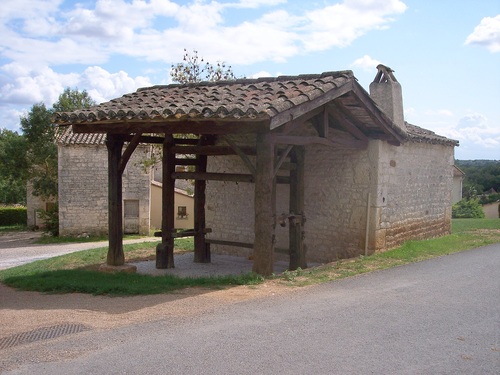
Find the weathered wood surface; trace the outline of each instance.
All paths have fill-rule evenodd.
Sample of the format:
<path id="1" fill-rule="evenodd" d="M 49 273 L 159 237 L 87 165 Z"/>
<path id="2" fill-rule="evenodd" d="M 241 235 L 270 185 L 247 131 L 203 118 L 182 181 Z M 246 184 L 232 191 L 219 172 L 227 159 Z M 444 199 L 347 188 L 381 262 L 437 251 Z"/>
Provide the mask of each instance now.
<path id="1" fill-rule="evenodd" d="M 199 180 L 195 180 L 194 193 L 194 227 L 195 231 L 194 242 L 194 262 L 201 263 L 210 263 L 211 261 L 210 246 L 207 246 L 205 239 L 205 234 L 206 220 L 205 215 L 206 193 L 206 181 L 198 179 Z M 197 160 L 196 171 L 199 173 L 206 173 L 207 165 L 207 155 L 197 155 Z M 204 136 L 199 140 L 199 145 L 202 146 L 209 142 Z"/>
<path id="2" fill-rule="evenodd" d="M 273 274 L 275 231 L 275 194 L 276 194 L 274 173 L 275 159 L 275 145 L 271 142 L 269 137 L 263 134 L 258 134 L 257 139 L 256 174 L 255 183 L 255 226 L 254 255 L 253 272 L 266 276 Z"/>
<path id="3" fill-rule="evenodd" d="M 173 146 L 173 137 L 166 134 L 163 146 L 162 167 L 162 177 L 163 181 L 162 190 L 162 242 L 156 247 L 156 268 L 161 269 L 174 268 L 174 239 L 172 235 L 175 227 L 175 205 L 174 201 L 175 191 L 175 179 L 172 178 L 172 175 L 175 170 L 175 156 L 169 151 Z"/>
<path id="4" fill-rule="evenodd" d="M 290 214 L 297 215 L 296 220 L 289 220 L 289 239 L 290 257 L 289 270 L 295 270 L 299 267 L 303 269 L 307 267 L 304 240 L 304 222 L 305 224 L 304 211 L 305 183 L 304 179 L 305 159 L 305 152 L 304 147 L 299 146 L 295 146 L 290 154 L 291 158 L 291 162 L 296 164 L 296 169 L 290 171 L 290 191 L 289 204 Z"/>
<path id="5" fill-rule="evenodd" d="M 108 134 L 106 144 L 108 152 L 108 225 L 109 247 L 107 255 L 107 265 L 112 266 L 121 266 L 124 264 L 123 241 L 123 224 L 122 213 L 123 209 L 122 196 L 122 173 L 120 173 L 120 167 L 122 151 L 124 141 L 115 138 L 112 134 Z"/>

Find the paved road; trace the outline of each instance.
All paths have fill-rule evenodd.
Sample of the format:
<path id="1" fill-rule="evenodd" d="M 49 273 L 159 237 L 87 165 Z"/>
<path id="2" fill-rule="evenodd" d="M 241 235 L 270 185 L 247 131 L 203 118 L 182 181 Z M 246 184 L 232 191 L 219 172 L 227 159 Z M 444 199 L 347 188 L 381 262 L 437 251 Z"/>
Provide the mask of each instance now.
<path id="1" fill-rule="evenodd" d="M 113 330 L 85 332 L 27 346 L 26 350 L 34 351 L 45 350 L 50 357 L 51 350 L 65 349 L 74 353 L 69 360 L 42 363 L 24 363 L 11 374 L 386 374 L 500 374 L 500 244 L 479 249 L 308 288 L 302 288 L 288 294 L 223 306 L 208 314 L 132 325 Z"/>
<path id="2" fill-rule="evenodd" d="M 0 234 L 0 270 L 17 266 L 39 260 L 79 251 L 108 246 L 108 241 L 80 243 L 70 243 L 42 245 L 32 243 L 41 236 L 40 232 L 12 232 Z M 151 241 L 158 241 L 158 238 L 144 238 L 132 240 L 125 240 L 124 244 Z"/>

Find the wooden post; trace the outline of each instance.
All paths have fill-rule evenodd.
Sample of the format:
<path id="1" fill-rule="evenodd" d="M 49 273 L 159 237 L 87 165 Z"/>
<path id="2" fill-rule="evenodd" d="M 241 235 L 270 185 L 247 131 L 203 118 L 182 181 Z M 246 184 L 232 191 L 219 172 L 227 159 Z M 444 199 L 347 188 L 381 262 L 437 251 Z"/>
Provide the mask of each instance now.
<path id="1" fill-rule="evenodd" d="M 304 147 L 300 146 L 295 146 L 290 155 L 292 163 L 296 164 L 296 168 L 290 171 L 290 199 L 289 204 L 290 214 L 298 215 L 296 220 L 290 220 L 289 227 L 289 241 L 290 257 L 289 270 L 295 270 L 298 268 L 307 268 L 305 253 L 303 225 L 305 220 L 304 217 L 304 158 L 305 154 Z"/>
<path id="2" fill-rule="evenodd" d="M 172 178 L 172 175 L 175 171 L 175 155 L 171 154 L 171 149 L 174 145 L 172 136 L 166 134 L 163 146 L 162 167 L 162 242 L 156 246 L 156 269 L 174 268 L 174 258 L 173 254 L 174 248 L 174 238 L 172 234 L 175 228 L 175 208 L 174 204 L 175 188 L 175 179 Z"/>
<path id="3" fill-rule="evenodd" d="M 206 193 L 205 195 L 206 185 L 206 180 L 195 180 L 194 197 L 194 228 L 195 232 L 194 241 L 194 262 L 201 263 L 210 263 L 211 261 L 210 246 L 207 246 L 205 239 L 205 230 L 206 224 L 205 213 Z M 206 173 L 207 165 L 207 155 L 197 155 L 196 173 Z M 206 139 L 202 137 L 198 145 L 202 146 L 206 143 Z"/>
<path id="4" fill-rule="evenodd" d="M 111 134 L 108 134 L 106 144 L 108 151 L 108 227 L 109 247 L 107 257 L 107 265 L 112 266 L 120 266 L 124 265 L 123 241 L 122 196 L 122 175 L 119 170 L 121 159 L 121 155 L 124 142 L 118 139 Z"/>
<path id="5" fill-rule="evenodd" d="M 253 271 L 264 276 L 270 276 L 273 272 L 274 249 L 276 220 L 275 213 L 275 181 L 274 172 L 275 146 L 265 134 L 257 134 L 257 145 L 255 187 L 255 226 L 254 255 Z"/>

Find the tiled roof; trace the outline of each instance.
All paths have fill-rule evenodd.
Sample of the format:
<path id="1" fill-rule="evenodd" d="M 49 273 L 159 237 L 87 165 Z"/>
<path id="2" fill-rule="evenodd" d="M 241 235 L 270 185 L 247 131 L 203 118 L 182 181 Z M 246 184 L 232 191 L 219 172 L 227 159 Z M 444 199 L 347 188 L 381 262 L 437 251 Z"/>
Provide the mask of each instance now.
<path id="1" fill-rule="evenodd" d="M 311 75 L 283 76 L 272 78 L 244 79 L 232 81 L 204 82 L 192 84 L 156 86 L 140 89 L 135 92 L 88 109 L 83 109 L 68 113 L 56 113 L 54 120 L 60 124 L 69 124 L 128 121 L 133 120 L 143 121 L 152 120 L 178 120 L 183 118 L 212 119 L 269 119 L 291 108 L 315 99 L 334 89 L 343 85 L 354 79 L 353 73 L 349 71 L 340 71 Z"/>
<path id="2" fill-rule="evenodd" d="M 416 142 L 421 142 L 437 144 L 444 144 L 454 146 L 458 146 L 459 141 L 447 138 L 443 136 L 438 135 L 434 132 L 408 123 L 405 123 L 409 140 Z"/>
<path id="3" fill-rule="evenodd" d="M 106 141 L 107 137 L 107 133 L 73 133 L 71 126 L 58 126 L 56 133 L 56 142 L 59 144 L 63 144 L 68 145 L 72 144 L 87 145 L 104 145 Z"/>
<path id="4" fill-rule="evenodd" d="M 72 112 L 55 114 L 54 121 L 60 125 L 85 126 L 84 133 L 74 134 L 69 130 L 61 135 L 58 141 L 65 144 L 103 144 L 106 138 L 105 133 L 111 129 L 114 132 L 131 123 L 139 124 L 132 130 L 126 127 L 122 130 L 127 134 L 139 130 L 162 133 L 166 124 L 182 123 L 186 120 L 199 122 L 226 123 L 237 126 L 263 121 L 268 124 L 267 129 L 277 127 L 306 112 L 337 99 L 357 120 L 362 132 L 369 137 L 376 138 L 387 131 L 399 140 L 444 144 L 456 146 L 459 142 L 438 135 L 431 131 L 409 124 L 403 129 L 394 124 L 377 106 L 363 88 L 357 83 L 352 71 L 336 71 L 317 74 L 273 77 L 187 84 L 162 85 L 138 89 L 137 91 L 87 109 L 83 109 Z M 154 124 L 161 124 L 162 127 L 153 129 Z"/>

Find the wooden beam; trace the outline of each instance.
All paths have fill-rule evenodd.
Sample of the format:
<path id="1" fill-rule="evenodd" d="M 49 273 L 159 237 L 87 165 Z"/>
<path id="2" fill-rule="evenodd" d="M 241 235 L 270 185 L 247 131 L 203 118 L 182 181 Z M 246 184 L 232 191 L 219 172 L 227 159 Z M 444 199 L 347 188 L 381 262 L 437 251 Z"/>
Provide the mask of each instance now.
<path id="1" fill-rule="evenodd" d="M 328 114 L 334 118 L 342 128 L 359 140 L 367 141 L 370 139 L 359 129 L 359 125 L 354 117 L 341 103 L 337 103 L 333 100 L 327 107 Z"/>
<path id="2" fill-rule="evenodd" d="M 176 165 L 191 166 L 196 166 L 198 163 L 198 159 L 194 158 L 175 158 L 175 163 Z"/>
<path id="3" fill-rule="evenodd" d="M 201 263 L 210 263 L 211 261 L 210 246 L 205 243 L 205 233 L 206 221 L 205 217 L 206 189 L 206 180 L 195 180 L 194 193 L 194 228 L 195 232 L 194 241 L 194 262 Z M 197 155 L 196 173 L 206 173 L 207 167 L 207 155 Z M 202 137 L 199 141 L 200 146 L 209 143 L 209 141 L 206 137 Z"/>
<path id="4" fill-rule="evenodd" d="M 275 231 L 275 197 L 276 193 L 275 184 L 275 179 L 273 173 L 275 162 L 274 163 L 275 146 L 265 134 L 258 134 L 256 142 L 257 152 L 255 186 L 254 195 L 255 193 L 254 208 L 255 214 L 254 255 L 253 272 L 266 276 L 273 274 Z"/>
<path id="5" fill-rule="evenodd" d="M 241 147 L 240 147 L 228 137 L 224 137 L 225 143 L 226 141 L 229 145 L 240 157 L 252 175 L 255 176 L 256 170 L 253 164 L 248 157 Z"/>
<path id="6" fill-rule="evenodd" d="M 176 172 L 172 174 L 172 178 L 178 179 L 195 180 L 218 181 L 235 182 L 239 182 L 254 183 L 256 179 L 255 177 L 249 174 L 243 174 L 221 173 L 213 173 L 209 172 L 205 173 L 193 172 Z M 276 176 L 276 182 L 280 184 L 289 184 L 289 177 L 285 176 Z"/>
<path id="7" fill-rule="evenodd" d="M 106 144 L 108 152 L 108 228 L 109 246 L 107 256 L 107 265 L 112 266 L 121 266 L 124 264 L 123 241 L 123 224 L 122 213 L 123 209 L 122 196 L 122 175 L 119 171 L 123 141 L 115 138 L 113 135 L 109 134 L 107 138 Z"/>
<path id="8" fill-rule="evenodd" d="M 281 134 L 289 134 L 305 123 L 311 120 L 318 115 L 323 112 L 323 107 L 313 108 L 310 112 L 308 112 L 297 118 L 292 119 L 281 126 L 273 130 L 273 132 Z"/>
<path id="9" fill-rule="evenodd" d="M 353 92 L 357 97 L 368 114 L 372 120 L 380 126 L 382 130 L 393 138 L 392 145 L 399 145 L 405 140 L 405 136 L 402 134 L 404 130 L 397 131 L 394 127 L 398 126 L 384 113 L 370 100 L 365 100 L 364 98 L 366 94 L 359 84 L 357 85 L 353 85 Z"/>
<path id="10" fill-rule="evenodd" d="M 315 144 L 319 144 L 330 147 L 338 147 L 340 146 L 358 149 L 364 149 L 367 147 L 367 143 L 368 142 L 354 139 L 345 139 L 339 138 L 329 139 L 318 137 L 311 137 L 293 136 L 273 134 L 271 137 L 271 141 L 277 144 L 284 144 L 302 146 L 310 145 Z"/>
<path id="11" fill-rule="evenodd" d="M 162 167 L 162 220 L 162 242 L 156 246 L 156 268 L 163 269 L 174 268 L 174 258 L 173 254 L 174 248 L 174 238 L 171 236 L 175 228 L 175 208 L 174 204 L 175 188 L 175 179 L 171 177 L 175 169 L 175 158 L 170 151 L 173 146 L 173 140 L 171 135 L 166 135 L 163 146 Z"/>
<path id="12" fill-rule="evenodd" d="M 262 132 L 269 129 L 269 118 L 261 118 L 254 120 L 241 120 L 241 121 L 218 119 L 202 120 L 204 119 L 182 119 L 134 120 L 123 119 L 110 121 L 104 121 L 85 123 L 76 123 L 72 124 L 74 133 L 106 133 L 121 134 L 125 135 L 134 134 L 138 132 L 156 134 L 188 134 L 211 135 L 238 134 L 245 134 Z"/>
<path id="13" fill-rule="evenodd" d="M 122 175 L 130 158 L 133 153 L 138 145 L 141 139 L 142 134 L 140 133 L 136 133 L 128 144 L 126 148 L 121 157 L 121 159 L 119 167 L 119 173 Z"/>
<path id="14" fill-rule="evenodd" d="M 291 107 L 289 110 L 284 111 L 277 115 L 272 118 L 269 126 L 271 130 L 276 128 L 293 120 L 311 112 L 333 100 L 351 91 L 353 87 L 352 79 L 347 82 L 341 86 L 329 91 L 326 93 L 311 101 L 308 101 L 303 104 L 296 106 Z"/>
<path id="15" fill-rule="evenodd" d="M 290 251 L 289 270 L 295 270 L 299 268 L 305 269 L 307 266 L 304 241 L 304 226 L 305 222 L 304 213 L 305 181 L 305 151 L 303 146 L 295 146 L 290 155 L 292 163 L 296 164 L 296 169 L 290 172 L 290 188 L 289 205 L 290 215 L 295 214 L 299 218 L 295 221 L 289 219 L 289 247 Z"/>
<path id="16" fill-rule="evenodd" d="M 208 146 L 173 146 L 171 152 L 176 154 L 195 155 L 220 156 L 218 155 L 235 155 L 238 153 L 230 147 L 226 146 L 215 146 L 212 145 Z M 239 147 L 243 152 L 248 155 L 255 155 L 255 148 L 251 147 Z"/>
<path id="17" fill-rule="evenodd" d="M 293 147 L 292 145 L 288 145 L 287 147 L 281 155 L 280 155 L 278 160 L 275 166 L 273 172 L 273 174 L 275 177 L 283 164 L 286 158 L 288 157 L 289 153 Z"/>

